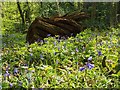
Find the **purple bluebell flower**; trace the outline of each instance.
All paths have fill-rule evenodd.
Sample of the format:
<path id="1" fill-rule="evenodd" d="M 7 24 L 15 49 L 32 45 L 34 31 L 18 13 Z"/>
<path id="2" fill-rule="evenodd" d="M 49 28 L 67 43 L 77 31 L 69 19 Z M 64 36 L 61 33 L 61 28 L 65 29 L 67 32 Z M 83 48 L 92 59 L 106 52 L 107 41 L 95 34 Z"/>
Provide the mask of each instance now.
<path id="1" fill-rule="evenodd" d="M 56 62 L 57 65 L 59 63 L 57 59 Z"/>
<path id="2" fill-rule="evenodd" d="M 47 34 L 48 37 L 52 35 L 51 34 Z"/>
<path id="3" fill-rule="evenodd" d="M 13 84 L 11 83 L 9 85 L 11 89 L 13 86 Z"/>
<path id="4" fill-rule="evenodd" d="M 55 55 L 58 53 L 54 52 L 54 56 Z"/>
<path id="5" fill-rule="evenodd" d="M 89 69 L 90 69 L 94 68 L 94 64 L 91 64 L 89 61 L 93 60 L 92 59 L 92 57 L 91 55 L 88 59 L 88 62 L 84 65 L 84 67 L 82 67 L 81 66 L 80 71 L 82 71 L 88 68 Z"/>
<path id="6" fill-rule="evenodd" d="M 39 88 L 39 90 L 43 90 L 43 88 Z"/>
<path id="7" fill-rule="evenodd" d="M 10 75 L 8 71 L 5 71 L 7 72 L 3 75 L 5 76 L 6 76 L 6 77 Z"/>
<path id="8" fill-rule="evenodd" d="M 58 47 L 58 52 L 60 49 L 60 47 Z"/>
<path id="9" fill-rule="evenodd" d="M 86 48 L 83 46 L 82 49 L 84 52 Z"/>
<path id="10" fill-rule="evenodd" d="M 76 48 L 76 52 L 79 52 L 78 48 Z"/>
<path id="11" fill-rule="evenodd" d="M 7 76 L 8 78 L 10 75 L 8 71 L 6 71 L 6 74 L 5 72 L 4 76 L 5 81 Z"/>
<path id="12" fill-rule="evenodd" d="M 33 53 L 30 53 L 30 56 L 33 56 Z"/>
<path id="13" fill-rule="evenodd" d="M 41 44 L 43 44 L 43 40 L 40 40 Z"/>
<path id="14" fill-rule="evenodd" d="M 91 61 L 92 60 L 92 56 L 91 55 L 88 59 L 88 61 Z"/>
<path id="15" fill-rule="evenodd" d="M 109 48 L 111 48 L 110 44 L 108 47 Z"/>
<path id="16" fill-rule="evenodd" d="M 85 70 L 85 67 L 80 67 L 79 71 L 80 70 L 81 71 Z"/>
<path id="17" fill-rule="evenodd" d="M 14 68 L 14 74 L 17 74 L 18 72 L 18 68 Z"/>
<path id="18" fill-rule="evenodd" d="M 71 33 L 71 36 L 73 36 L 73 33 Z"/>
<path id="19" fill-rule="evenodd" d="M 54 46 L 56 46 L 56 40 L 54 43 Z"/>
<path id="20" fill-rule="evenodd" d="M 62 37 L 60 38 L 64 40 L 67 38 L 64 36 Z"/>
<path id="21" fill-rule="evenodd" d="M 24 66 L 28 66 L 28 64 L 24 64 Z"/>
<path id="22" fill-rule="evenodd" d="M 38 38 L 37 42 L 41 42 L 39 41 L 42 39 Z"/>
<path id="23" fill-rule="evenodd" d="M 100 51 L 98 51 L 98 56 L 101 56 L 102 54 L 102 52 Z"/>
<path id="24" fill-rule="evenodd" d="M 90 69 L 94 68 L 94 64 L 88 63 L 85 65 Z"/>
<path id="25" fill-rule="evenodd" d="M 40 58 L 43 59 L 44 59 L 42 54 L 40 54 Z"/>

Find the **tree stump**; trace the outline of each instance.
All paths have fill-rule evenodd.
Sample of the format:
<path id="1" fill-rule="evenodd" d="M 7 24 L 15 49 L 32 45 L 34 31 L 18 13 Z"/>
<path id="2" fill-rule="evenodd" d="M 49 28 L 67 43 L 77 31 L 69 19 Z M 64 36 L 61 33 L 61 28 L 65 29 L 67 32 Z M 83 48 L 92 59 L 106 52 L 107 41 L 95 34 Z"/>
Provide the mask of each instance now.
<path id="1" fill-rule="evenodd" d="M 65 36 L 70 36 L 72 33 L 74 37 L 76 34 L 81 32 L 82 30 L 83 32 L 83 27 L 79 22 L 88 18 L 90 17 L 87 14 L 78 12 L 75 12 L 75 13 L 63 15 L 64 16 L 53 17 L 47 18 L 43 17 L 42 19 L 42 17 L 38 17 L 33 21 L 28 30 L 26 38 L 26 41 L 30 43 L 28 44 L 31 44 L 39 40 L 43 40 L 45 38 L 50 34 L 51 34 L 51 36 L 59 35 L 60 37 Z"/>

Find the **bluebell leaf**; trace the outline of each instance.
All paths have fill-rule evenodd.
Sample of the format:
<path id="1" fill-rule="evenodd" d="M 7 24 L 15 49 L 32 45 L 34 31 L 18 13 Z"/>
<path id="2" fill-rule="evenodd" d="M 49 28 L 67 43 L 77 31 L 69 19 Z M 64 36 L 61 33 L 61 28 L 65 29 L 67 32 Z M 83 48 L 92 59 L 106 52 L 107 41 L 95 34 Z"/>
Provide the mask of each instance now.
<path id="1" fill-rule="evenodd" d="M 81 71 L 85 70 L 85 67 L 80 67 L 79 71 L 80 70 Z"/>
<path id="2" fill-rule="evenodd" d="M 64 48 L 66 48 L 66 44 L 64 44 Z"/>
<path id="3" fill-rule="evenodd" d="M 10 65 L 8 65 L 8 67 L 6 69 L 7 73 L 10 68 Z"/>
<path id="4" fill-rule="evenodd" d="M 88 63 L 85 65 L 90 69 L 94 68 L 94 64 Z"/>
<path id="5" fill-rule="evenodd" d="M 91 61 L 92 60 L 92 56 L 91 55 L 88 59 L 88 61 Z"/>

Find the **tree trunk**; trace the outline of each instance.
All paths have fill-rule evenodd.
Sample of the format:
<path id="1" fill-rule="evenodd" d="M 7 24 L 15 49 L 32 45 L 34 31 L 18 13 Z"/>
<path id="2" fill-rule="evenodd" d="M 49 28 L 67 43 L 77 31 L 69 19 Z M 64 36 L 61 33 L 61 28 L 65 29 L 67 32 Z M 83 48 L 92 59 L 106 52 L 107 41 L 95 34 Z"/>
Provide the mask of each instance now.
<path id="1" fill-rule="evenodd" d="M 93 10 L 91 14 L 91 19 L 94 20 L 95 20 L 96 16 L 96 2 L 92 2 L 92 6 Z"/>
<path id="2" fill-rule="evenodd" d="M 17 2 L 18 10 L 19 10 L 22 21 L 22 24 L 25 25 L 25 22 L 24 15 L 20 6 L 19 0 L 17 0 Z"/>
<path id="3" fill-rule="evenodd" d="M 120 1 L 118 2 L 117 3 L 117 22 L 120 23 Z"/>
<path id="4" fill-rule="evenodd" d="M 56 4 L 57 8 L 58 12 L 57 10 L 59 16 L 61 16 L 60 5 L 59 7 L 59 2 L 60 1 L 56 0 Z"/>
<path id="5" fill-rule="evenodd" d="M 25 7 L 27 7 L 27 9 L 25 11 L 25 21 L 26 21 L 30 24 L 31 23 L 30 14 L 30 9 L 28 1 L 27 0 Z"/>
<path id="6" fill-rule="evenodd" d="M 110 26 L 113 27 L 115 26 L 117 21 L 116 20 L 116 12 L 117 14 L 116 9 L 116 3 L 111 2 L 110 5 L 111 6 L 110 9 Z"/>

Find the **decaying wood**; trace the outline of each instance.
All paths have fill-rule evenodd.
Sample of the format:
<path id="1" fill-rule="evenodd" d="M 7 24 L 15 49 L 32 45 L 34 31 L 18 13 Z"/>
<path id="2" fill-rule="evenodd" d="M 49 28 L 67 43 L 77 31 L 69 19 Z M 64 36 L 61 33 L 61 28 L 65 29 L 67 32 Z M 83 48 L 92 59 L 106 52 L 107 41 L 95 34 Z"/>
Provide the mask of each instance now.
<path id="1" fill-rule="evenodd" d="M 67 14 L 63 16 L 58 17 L 44 18 L 46 17 L 41 18 L 43 17 L 38 17 L 33 21 L 28 30 L 26 39 L 29 44 L 33 43 L 39 40 L 42 40 L 47 37 L 48 34 L 51 34 L 51 36 L 59 35 L 60 36 L 70 36 L 72 32 L 74 36 L 78 33 L 82 31 L 83 31 L 83 27 L 79 22 L 89 17 L 88 16 L 88 15 L 84 13 L 73 13 L 71 14 Z"/>

